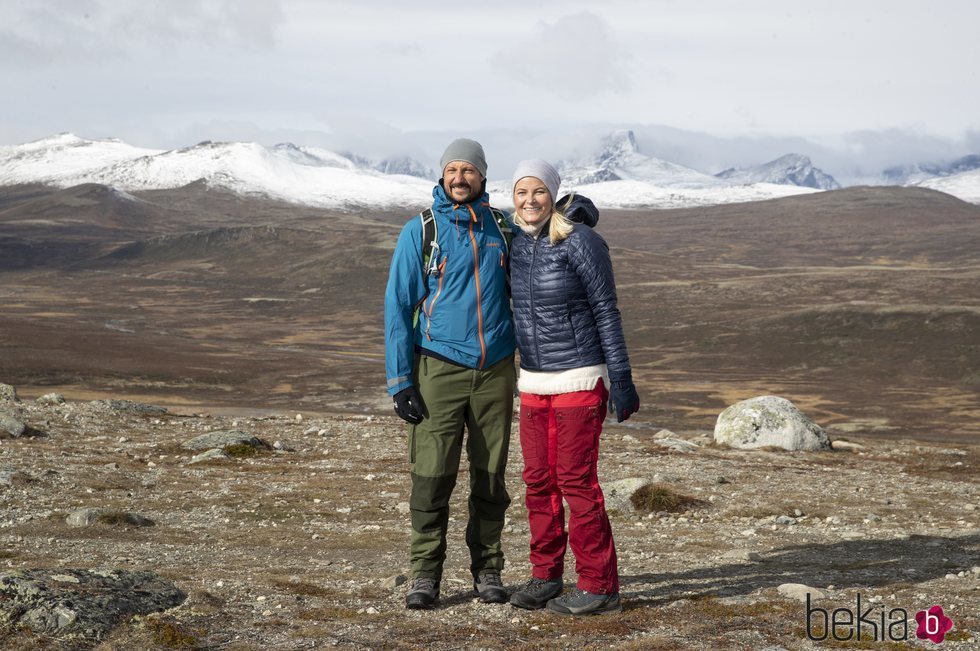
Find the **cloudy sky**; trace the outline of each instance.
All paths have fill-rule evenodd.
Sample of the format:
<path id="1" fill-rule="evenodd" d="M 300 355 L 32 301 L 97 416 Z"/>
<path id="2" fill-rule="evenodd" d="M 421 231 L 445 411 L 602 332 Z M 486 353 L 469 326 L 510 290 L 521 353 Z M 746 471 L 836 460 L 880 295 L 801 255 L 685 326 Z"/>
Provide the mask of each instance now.
<path id="1" fill-rule="evenodd" d="M 494 149 L 505 162 L 518 155 L 565 156 L 615 128 L 635 128 L 643 151 L 707 168 L 766 156 L 787 146 L 808 147 L 815 162 L 831 167 L 859 160 L 864 167 L 980 153 L 980 1 L 953 0 L 931 3 L 902 0 L 829 0 L 819 3 L 788 3 L 782 0 L 605 0 L 601 2 L 510 0 L 477 3 L 377 0 L 4 0 L 0 4 L 0 144 L 15 144 L 68 130 L 86 138 L 118 137 L 138 146 L 171 148 L 209 139 L 280 141 L 353 149 L 367 155 L 410 154 L 430 164 L 447 138 L 470 134 L 484 139 L 493 167 Z"/>

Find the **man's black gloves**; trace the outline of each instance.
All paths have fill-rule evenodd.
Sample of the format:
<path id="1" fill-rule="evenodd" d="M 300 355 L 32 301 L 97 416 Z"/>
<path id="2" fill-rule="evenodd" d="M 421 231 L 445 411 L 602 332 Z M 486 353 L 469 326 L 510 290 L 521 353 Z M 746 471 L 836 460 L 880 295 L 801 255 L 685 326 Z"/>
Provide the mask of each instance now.
<path id="1" fill-rule="evenodd" d="M 632 380 L 631 373 L 627 372 L 628 373 L 616 375 L 610 375 L 610 401 L 618 423 L 622 422 L 638 411 L 640 406 L 639 397 L 635 385 Z"/>
<path id="2" fill-rule="evenodd" d="M 399 417 L 408 422 L 414 424 L 420 423 L 423 419 L 429 415 L 421 396 L 415 386 L 411 386 L 397 393 L 393 396 L 394 404 L 394 410 Z"/>

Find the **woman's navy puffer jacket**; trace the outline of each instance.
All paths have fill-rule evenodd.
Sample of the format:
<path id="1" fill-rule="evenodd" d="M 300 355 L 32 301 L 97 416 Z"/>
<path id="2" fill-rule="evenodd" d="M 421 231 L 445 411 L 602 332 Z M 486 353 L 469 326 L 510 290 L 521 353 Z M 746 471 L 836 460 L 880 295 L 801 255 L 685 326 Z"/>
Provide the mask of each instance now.
<path id="1" fill-rule="evenodd" d="M 531 371 L 558 371 L 606 363 L 611 379 L 630 373 L 630 367 L 618 306 L 612 267 L 607 244 L 590 226 L 576 223 L 570 237 L 554 245 L 550 243 L 547 224 L 537 241 L 517 227 L 511 250 L 511 286 L 516 335 L 521 357 L 521 367 Z"/>

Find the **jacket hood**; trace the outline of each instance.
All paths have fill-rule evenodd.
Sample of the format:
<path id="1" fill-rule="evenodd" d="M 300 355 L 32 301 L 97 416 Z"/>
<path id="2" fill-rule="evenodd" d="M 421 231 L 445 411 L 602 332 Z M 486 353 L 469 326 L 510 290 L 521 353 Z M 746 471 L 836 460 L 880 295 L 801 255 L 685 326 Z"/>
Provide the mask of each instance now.
<path id="1" fill-rule="evenodd" d="M 556 208 L 563 211 L 566 218 L 570 221 L 576 223 L 581 223 L 590 227 L 595 227 L 599 219 L 599 211 L 590 199 L 582 195 L 573 194 L 563 196 L 556 204 Z"/>

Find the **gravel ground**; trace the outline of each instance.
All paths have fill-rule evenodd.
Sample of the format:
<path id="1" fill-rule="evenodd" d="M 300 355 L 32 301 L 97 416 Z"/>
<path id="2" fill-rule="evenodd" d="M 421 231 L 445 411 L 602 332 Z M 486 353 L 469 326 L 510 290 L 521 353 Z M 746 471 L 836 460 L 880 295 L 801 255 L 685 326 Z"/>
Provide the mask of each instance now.
<path id="1" fill-rule="evenodd" d="M 153 571 L 189 595 L 182 605 L 162 613 L 126 619 L 101 641 L 37 636 L 19 626 L 0 628 L 0 646 L 15 648 L 131 648 L 300 649 L 333 646 L 359 648 L 505 648 L 748 649 L 887 648 L 904 629 L 863 630 L 858 642 L 851 627 L 839 626 L 831 632 L 850 641 L 818 641 L 820 609 L 855 611 L 858 596 L 874 620 L 908 617 L 907 635 L 917 647 L 915 612 L 940 604 L 954 623 L 943 648 L 980 648 L 980 535 L 979 446 L 846 437 L 850 446 L 829 430 L 839 449 L 832 452 L 739 451 L 713 445 L 707 432 L 677 432 L 674 437 L 693 443 L 686 453 L 670 449 L 658 432 L 606 423 L 599 476 L 607 490 L 621 479 L 640 478 L 695 499 L 683 512 L 640 512 L 619 496 L 607 495 L 619 558 L 624 612 L 620 615 L 572 619 L 477 602 L 472 595 L 464 544 L 465 490 L 455 493 L 441 606 L 430 613 L 404 610 L 405 585 L 395 585 L 407 572 L 409 480 L 404 427 L 393 417 L 361 414 L 244 416 L 156 413 L 131 403 L 81 402 L 50 404 L 25 400 L 0 404 L 0 410 L 28 426 L 27 436 L 0 438 L 0 573 L 31 568 Z M 505 535 L 505 583 L 513 589 L 526 579 L 528 534 L 515 432 L 508 473 L 513 502 Z M 204 433 L 238 429 L 268 445 L 229 447 L 230 458 L 188 463 L 196 453 L 180 445 Z M 137 514 L 154 522 L 140 527 L 122 518 L 97 520 L 88 526 L 68 526 L 66 516 L 84 507 Z M 814 587 L 808 628 L 807 607 L 785 584 Z M 568 562 L 567 585 L 576 580 Z M 0 612 L 11 606 L 0 597 Z"/>

